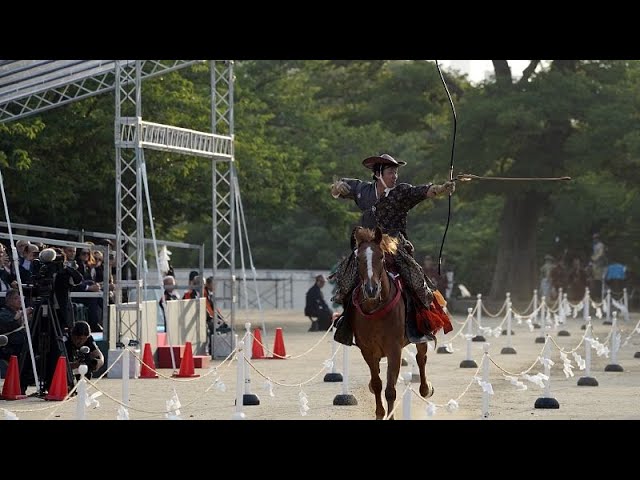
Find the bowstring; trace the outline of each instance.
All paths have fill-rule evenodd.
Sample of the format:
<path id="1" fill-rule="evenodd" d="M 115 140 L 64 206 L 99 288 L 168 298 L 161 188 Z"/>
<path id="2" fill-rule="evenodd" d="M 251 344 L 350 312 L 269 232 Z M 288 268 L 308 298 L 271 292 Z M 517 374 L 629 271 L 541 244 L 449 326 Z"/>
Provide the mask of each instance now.
<path id="1" fill-rule="evenodd" d="M 453 182 L 454 159 L 457 124 L 457 117 L 453 101 L 441 70 L 438 61 L 435 60 L 436 67 L 449 101 L 453 117 L 453 132 L 450 163 L 449 180 Z M 443 248 L 450 223 L 451 213 L 451 194 L 449 194 L 448 203 L 448 209 L 447 220 L 438 256 L 438 275 L 441 275 L 441 268 Z"/>

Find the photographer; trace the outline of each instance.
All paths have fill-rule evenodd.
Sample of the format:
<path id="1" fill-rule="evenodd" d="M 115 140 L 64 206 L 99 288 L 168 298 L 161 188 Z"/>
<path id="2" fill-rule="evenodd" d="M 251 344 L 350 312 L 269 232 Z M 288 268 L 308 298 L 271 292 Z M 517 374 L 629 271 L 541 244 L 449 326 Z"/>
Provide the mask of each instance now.
<path id="1" fill-rule="evenodd" d="M 58 265 L 58 272 L 55 276 L 53 287 L 58 308 L 57 312 L 60 325 L 63 330 L 68 330 L 73 323 L 73 315 L 72 304 L 68 293 L 83 283 L 83 277 L 81 273 L 77 271 L 77 265 L 74 259 L 76 251 L 76 247 L 64 247 L 60 255 L 56 256 L 56 262 Z"/>
<path id="2" fill-rule="evenodd" d="M 19 359 L 24 359 L 23 362 L 28 362 L 27 356 L 21 355 L 28 350 L 28 343 L 26 331 L 24 327 L 24 316 L 21 307 L 21 299 L 19 290 L 15 289 L 11 289 L 6 293 L 5 303 L 0 309 L 0 334 L 8 336 L 8 343 L 4 346 L 0 347 L 0 361 L 8 362 L 13 354 Z M 21 383 L 22 393 L 25 393 L 27 385 L 31 383 L 32 371 L 31 367 L 25 363 L 26 368 L 22 368 Z M 27 318 L 31 319 L 33 309 L 29 306 L 26 310 Z"/>
<path id="3" fill-rule="evenodd" d="M 70 338 L 66 340 L 65 345 L 70 366 L 74 371 L 77 381 L 80 376 L 76 372 L 77 368 L 82 364 L 87 365 L 88 371 L 85 377 L 90 379 L 93 373 L 104 365 L 104 357 L 91 335 L 89 323 L 83 321 L 79 321 L 74 324 L 71 331 Z"/>

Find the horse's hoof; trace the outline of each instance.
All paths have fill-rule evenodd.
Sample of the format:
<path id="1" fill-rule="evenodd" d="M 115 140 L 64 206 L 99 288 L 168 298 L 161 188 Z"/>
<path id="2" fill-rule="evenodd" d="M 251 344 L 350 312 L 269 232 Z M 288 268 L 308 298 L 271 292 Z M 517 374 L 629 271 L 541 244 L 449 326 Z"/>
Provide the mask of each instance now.
<path id="1" fill-rule="evenodd" d="M 429 398 L 433 395 L 435 390 L 431 382 L 427 380 L 426 385 L 420 387 L 420 393 L 423 398 Z"/>

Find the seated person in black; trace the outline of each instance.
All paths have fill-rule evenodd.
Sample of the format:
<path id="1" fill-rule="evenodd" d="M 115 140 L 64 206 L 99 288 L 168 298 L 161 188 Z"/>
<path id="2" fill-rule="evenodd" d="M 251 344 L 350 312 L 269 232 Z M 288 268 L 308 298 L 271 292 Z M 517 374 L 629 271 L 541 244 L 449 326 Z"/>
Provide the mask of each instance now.
<path id="1" fill-rule="evenodd" d="M 306 292 L 306 301 L 304 313 L 309 317 L 316 318 L 318 320 L 312 320 L 312 325 L 309 331 L 328 330 L 331 324 L 333 312 L 324 299 L 324 297 L 321 289 L 326 284 L 326 278 L 322 274 L 315 276 L 315 284 Z"/>
<path id="2" fill-rule="evenodd" d="M 66 340 L 65 345 L 70 366 L 74 372 L 77 381 L 81 378 L 77 371 L 81 364 L 86 364 L 88 368 L 88 372 L 84 376 L 89 379 L 92 377 L 92 373 L 101 368 L 104 364 L 104 357 L 91 334 L 90 325 L 84 321 L 79 321 L 74 324 L 71 331 L 70 338 Z"/>
<path id="3" fill-rule="evenodd" d="M 22 353 L 27 352 L 28 346 L 27 335 L 24 326 L 23 313 L 21 307 L 21 303 L 20 294 L 18 289 L 10 289 L 6 294 L 5 303 L 0 309 L 0 335 L 6 335 L 8 340 L 6 345 L 0 347 L 0 369 L 4 378 L 11 355 L 15 355 L 21 362 L 25 364 L 30 361 L 29 356 Z M 26 377 L 32 375 L 30 364 L 27 368 L 21 368 L 22 373 L 21 382 L 23 393 L 31 379 Z M 27 317 L 31 319 L 33 308 L 26 308 Z"/>

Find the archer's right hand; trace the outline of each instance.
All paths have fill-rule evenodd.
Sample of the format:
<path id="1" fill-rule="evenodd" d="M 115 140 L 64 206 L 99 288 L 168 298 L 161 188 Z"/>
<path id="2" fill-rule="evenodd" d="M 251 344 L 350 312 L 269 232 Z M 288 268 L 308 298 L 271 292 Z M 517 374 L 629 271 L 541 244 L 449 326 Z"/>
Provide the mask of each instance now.
<path id="1" fill-rule="evenodd" d="M 350 186 L 345 182 L 340 180 L 336 180 L 333 185 L 332 183 L 331 192 L 332 196 L 335 198 L 348 195 L 350 192 Z"/>

